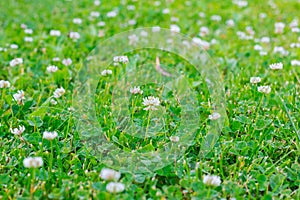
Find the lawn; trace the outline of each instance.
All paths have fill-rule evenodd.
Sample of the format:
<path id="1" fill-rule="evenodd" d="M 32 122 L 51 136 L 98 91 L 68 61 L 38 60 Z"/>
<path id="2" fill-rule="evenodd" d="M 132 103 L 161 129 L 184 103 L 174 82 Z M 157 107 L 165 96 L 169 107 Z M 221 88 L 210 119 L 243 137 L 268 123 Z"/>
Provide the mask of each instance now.
<path id="1" fill-rule="evenodd" d="M 250 0 L 162 0 L 158 1 L 136 0 L 42 0 L 1 0 L 0 5 L 0 161 L 0 199 L 205 199 L 262 199 L 266 200 L 281 199 L 300 199 L 300 102 L 299 97 L 300 87 L 300 0 L 270 0 L 266 1 Z"/>

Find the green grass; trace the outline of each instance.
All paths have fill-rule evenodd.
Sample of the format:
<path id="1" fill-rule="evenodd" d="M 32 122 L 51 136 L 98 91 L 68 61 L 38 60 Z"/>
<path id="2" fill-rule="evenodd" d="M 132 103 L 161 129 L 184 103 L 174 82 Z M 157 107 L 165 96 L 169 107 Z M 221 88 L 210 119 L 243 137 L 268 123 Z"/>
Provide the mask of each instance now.
<path id="1" fill-rule="evenodd" d="M 267 1 L 249 0 L 247 7 L 241 8 L 233 4 L 231 0 L 193 0 L 187 6 L 186 1 L 161 1 L 160 6 L 155 6 L 155 1 L 102 1 L 99 7 L 89 0 L 69 1 L 8 0 L 0 2 L 0 48 L 0 80 L 9 80 L 11 88 L 0 88 L 0 199 L 231 199 L 300 199 L 300 133 L 299 129 L 300 115 L 299 87 L 300 79 L 300 66 L 291 66 L 291 60 L 300 60 L 300 48 L 290 48 L 290 43 L 300 43 L 300 33 L 290 31 L 289 23 L 294 19 L 299 19 L 300 2 L 295 0 L 273 0 L 278 8 L 272 9 Z M 151 134 L 156 130 L 150 127 L 159 124 L 156 120 L 148 120 L 149 112 L 143 110 L 143 98 L 149 96 L 159 97 L 166 110 L 165 116 L 153 111 L 153 117 L 159 118 L 163 117 L 166 123 L 156 136 L 150 139 L 137 138 L 130 135 L 131 130 L 124 130 L 114 119 L 112 114 L 116 114 L 109 106 L 113 98 L 113 89 L 129 94 L 118 81 L 131 67 L 154 64 L 156 56 L 160 57 L 161 66 L 168 71 L 175 69 L 178 74 L 183 73 L 186 77 L 196 95 L 199 118 L 196 135 L 190 146 L 170 164 L 150 173 L 122 172 L 119 182 L 125 184 L 125 190 L 117 194 L 111 194 L 105 189 L 108 182 L 99 177 L 101 170 L 108 165 L 98 155 L 93 153 L 94 149 L 84 143 L 84 135 L 79 134 L 77 109 L 73 110 L 73 96 L 76 92 L 78 75 L 91 51 L 100 43 L 118 33 L 140 27 L 153 27 L 170 28 L 170 24 L 176 24 L 181 28 L 181 33 L 191 38 L 198 37 L 200 27 L 207 26 L 210 32 L 202 39 L 209 42 L 214 38 L 217 42 L 207 50 L 221 74 L 226 97 L 226 105 L 227 121 L 214 148 L 204 156 L 199 155 L 209 124 L 208 117 L 212 111 L 208 89 L 205 82 L 193 68 L 190 63 L 179 56 L 158 50 L 138 50 L 127 53 L 130 62 L 116 68 L 112 64 L 106 67 L 113 70 L 113 75 L 108 77 L 99 76 L 99 82 L 95 95 L 95 108 L 98 121 L 107 140 L 126 152 L 136 151 L 145 152 L 161 148 L 168 142 L 180 124 L 181 108 L 172 92 L 163 93 L 163 86 L 148 83 L 140 87 L 145 93 L 130 99 L 128 109 L 132 115 L 128 119 L 144 132 Z M 30 156 L 39 156 L 43 158 L 43 166 L 34 170 L 23 167 L 23 160 Z M 222 183 L 215 187 L 203 184 L 203 178 L 207 174 L 220 176 Z M 254 40 L 241 40 L 237 35 L 238 31 L 246 32 L 246 26 L 251 26 L 255 32 Z M 55 90 L 62 86 L 66 91 L 64 95 L 57 99 L 57 105 L 51 105 L 50 101 Z M 19 105 L 12 97 L 19 90 L 24 90 L 26 98 L 23 105 Z M 59 136 L 51 142 L 43 138 L 43 131 L 57 131 Z M 274 34 L 274 26 L 275 22 L 284 22 L 286 26 L 282 34 Z M 271 85 L 271 94 L 258 93 L 256 86 Z M 10 128 L 25 125 L 25 131 L 19 136 L 12 134 Z M 282 46 L 289 52 L 286 56 L 273 52 L 274 46 Z M 281 61 L 284 66 L 282 70 L 272 71 L 268 65 Z M 74 42 L 67 36 L 70 31 L 80 32 L 80 39 Z M 254 48 L 255 44 L 261 45 L 268 54 L 262 57 Z M 16 58 L 23 58 L 23 64 L 11 68 L 10 61 Z M 46 68 L 50 65 L 56 65 L 60 69 L 54 73 L 47 73 Z M 120 10 L 115 18 L 107 18 L 106 13 L 116 9 Z M 51 37 L 48 33 L 53 29 L 62 31 L 60 37 Z M 28 36 L 20 26 L 25 23 L 34 33 Z M 262 81 L 256 85 L 249 82 L 252 76 L 260 76 Z M 72 64 L 68 66 L 61 64 L 63 58 L 72 58 Z M 94 19 L 89 19 L 91 11 L 98 11 L 101 15 Z M 265 36 L 270 37 L 271 43 L 262 43 L 257 40 Z M 222 19 L 219 23 L 209 19 L 213 15 L 220 15 Z M 225 22 L 232 18 L 236 24 L 232 27 L 228 27 Z M 82 24 L 73 24 L 73 18 L 82 18 Z M 126 25 L 131 18 L 136 20 L 136 25 Z M 97 26 L 98 21 L 105 21 L 106 25 L 102 27 Z M 33 42 L 24 42 L 25 36 L 33 38 Z M 135 10 L 127 10 L 127 5 L 135 5 Z M 161 13 L 165 8 L 169 8 L 170 14 Z M 11 44 L 18 44 L 18 49 L 9 48 Z M 266 19 L 259 18 L 260 13 L 266 13 Z M 179 22 L 171 22 L 171 17 L 179 18 Z M 51 61 L 55 57 L 60 57 L 60 62 Z M 204 12 L 206 17 L 200 18 L 199 12 Z M 99 37 L 101 30 L 106 35 Z M 145 131 L 150 124 L 149 132 Z M 120 161 L 126 162 L 126 158 Z"/>

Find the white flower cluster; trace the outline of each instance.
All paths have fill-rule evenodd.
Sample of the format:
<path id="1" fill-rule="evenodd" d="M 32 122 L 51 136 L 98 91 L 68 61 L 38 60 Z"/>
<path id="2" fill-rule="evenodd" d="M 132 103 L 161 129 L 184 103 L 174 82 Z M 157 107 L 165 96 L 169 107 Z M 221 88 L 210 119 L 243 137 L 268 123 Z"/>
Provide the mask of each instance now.
<path id="1" fill-rule="evenodd" d="M 160 102 L 159 98 L 153 96 L 149 96 L 145 98 L 143 98 L 143 102 L 142 104 L 147 107 L 145 108 L 143 109 L 145 110 L 157 110 L 157 106 L 161 105 L 160 104 Z"/>
<path id="2" fill-rule="evenodd" d="M 107 76 L 112 74 L 112 70 L 106 69 L 102 71 L 101 74 L 103 76 Z"/>
<path id="3" fill-rule="evenodd" d="M 203 183 L 209 186 L 219 186 L 221 184 L 221 180 L 219 176 L 213 175 L 204 175 L 203 179 Z"/>
<path id="4" fill-rule="evenodd" d="M 10 66 L 13 67 L 14 67 L 23 63 L 23 59 L 21 58 L 16 58 L 10 61 Z"/>
<path id="5" fill-rule="evenodd" d="M 133 94 L 143 94 L 143 92 L 140 88 L 139 86 L 135 86 L 132 88 L 130 88 L 130 93 Z"/>
<path id="6" fill-rule="evenodd" d="M 280 61 L 280 63 L 276 63 L 272 64 L 268 67 L 270 67 L 270 69 L 274 70 L 278 70 L 283 69 L 283 65 Z"/>
<path id="7" fill-rule="evenodd" d="M 128 63 L 129 61 L 128 57 L 126 56 L 115 56 L 113 59 L 114 65 L 117 65 L 119 63 Z"/>
<path id="8" fill-rule="evenodd" d="M 54 65 L 51 65 L 47 67 L 47 71 L 51 73 L 53 73 L 57 71 L 58 69 L 58 67 Z"/>
<path id="9" fill-rule="evenodd" d="M 111 182 L 106 185 L 106 190 L 111 193 L 119 193 L 124 191 L 125 189 L 125 185 L 123 183 L 115 182 L 117 181 L 120 179 L 121 175 L 121 173 L 114 170 L 113 169 L 103 168 L 100 173 L 100 178 L 107 181 L 115 181 L 113 182 Z"/>
<path id="10" fill-rule="evenodd" d="M 59 98 L 65 93 L 65 89 L 62 87 L 58 88 L 54 91 L 53 97 L 55 98 Z"/>
<path id="11" fill-rule="evenodd" d="M 55 139 L 58 135 L 59 134 L 55 131 L 51 132 L 45 131 L 43 133 L 43 138 L 47 140 L 51 140 Z"/>
<path id="12" fill-rule="evenodd" d="M 23 160 L 24 167 L 29 168 L 37 168 L 43 166 L 43 161 L 41 157 L 28 157 Z"/>

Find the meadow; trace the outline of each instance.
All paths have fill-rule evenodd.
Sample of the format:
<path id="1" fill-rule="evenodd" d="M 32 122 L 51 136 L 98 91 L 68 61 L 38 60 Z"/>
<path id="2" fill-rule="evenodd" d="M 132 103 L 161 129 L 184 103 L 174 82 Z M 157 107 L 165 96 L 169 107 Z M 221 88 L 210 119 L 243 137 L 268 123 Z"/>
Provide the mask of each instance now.
<path id="1" fill-rule="evenodd" d="M 0 199 L 194 199 L 262 199 L 266 200 L 281 199 L 300 199 L 300 102 L 299 97 L 300 87 L 300 0 L 223 0 L 159 0 L 155 1 L 139 0 L 42 0 L 1 0 L 0 5 L 0 138 Z"/>

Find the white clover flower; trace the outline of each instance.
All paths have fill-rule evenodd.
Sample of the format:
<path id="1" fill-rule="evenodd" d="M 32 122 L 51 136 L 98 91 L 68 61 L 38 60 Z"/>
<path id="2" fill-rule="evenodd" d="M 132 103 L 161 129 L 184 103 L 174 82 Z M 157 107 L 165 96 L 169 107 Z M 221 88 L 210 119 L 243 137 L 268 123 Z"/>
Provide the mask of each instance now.
<path id="1" fill-rule="evenodd" d="M 140 32 L 140 35 L 143 37 L 147 37 L 148 36 L 148 32 L 143 30 Z"/>
<path id="2" fill-rule="evenodd" d="M 286 25 L 282 22 L 279 22 L 275 23 L 275 33 L 278 34 L 283 33 L 285 26 Z"/>
<path id="3" fill-rule="evenodd" d="M 82 19 L 80 18 L 74 18 L 73 21 L 74 24 L 81 24 L 82 23 Z"/>
<path id="4" fill-rule="evenodd" d="M 24 41 L 27 42 L 33 42 L 33 38 L 31 37 L 24 37 Z"/>
<path id="5" fill-rule="evenodd" d="M 230 27 L 233 27 L 235 24 L 234 20 L 230 19 L 226 21 L 226 25 Z"/>
<path id="6" fill-rule="evenodd" d="M 114 170 L 113 169 L 103 168 L 100 173 L 100 178 L 107 181 L 118 181 L 120 179 L 121 175 L 121 173 Z"/>
<path id="7" fill-rule="evenodd" d="M 25 168 L 37 168 L 43 166 L 43 161 L 41 157 L 28 157 L 24 159 L 23 162 Z"/>
<path id="8" fill-rule="evenodd" d="M 13 97 L 15 101 L 17 101 L 18 104 L 23 104 L 23 103 L 25 99 L 25 95 L 23 90 L 18 90 L 17 93 L 14 94 Z"/>
<path id="9" fill-rule="evenodd" d="M 11 85 L 9 81 L 1 80 L 0 81 L 0 88 L 9 88 Z"/>
<path id="10" fill-rule="evenodd" d="M 102 71 L 101 74 L 103 76 L 111 75 L 112 74 L 112 70 L 106 69 Z"/>
<path id="11" fill-rule="evenodd" d="M 300 28 L 296 27 L 294 27 L 290 30 L 293 32 L 298 33 L 300 32 Z"/>
<path id="12" fill-rule="evenodd" d="M 156 26 L 152 27 L 152 32 L 160 32 L 160 27 L 159 26 Z"/>
<path id="13" fill-rule="evenodd" d="M 259 86 L 258 88 L 258 92 L 266 94 L 269 94 L 271 91 L 271 87 L 269 86 Z"/>
<path id="14" fill-rule="evenodd" d="M 53 96 L 55 98 L 60 98 L 63 94 L 64 96 L 65 90 L 63 87 L 61 87 L 59 88 L 58 88 L 54 91 Z"/>
<path id="15" fill-rule="evenodd" d="M 23 23 L 19 26 L 23 29 L 26 29 L 27 27 L 27 25 Z"/>
<path id="16" fill-rule="evenodd" d="M 135 10 L 135 6 L 133 5 L 127 5 L 127 10 Z"/>
<path id="17" fill-rule="evenodd" d="M 125 185 L 123 183 L 111 182 L 106 185 L 106 190 L 110 193 L 120 193 L 124 191 L 125 189 Z"/>
<path id="18" fill-rule="evenodd" d="M 279 46 L 275 46 L 273 52 L 275 53 L 279 53 L 283 55 L 288 55 L 289 52 L 284 49 L 284 47 Z"/>
<path id="19" fill-rule="evenodd" d="M 283 63 L 279 62 L 280 63 L 274 63 L 269 66 L 270 68 L 270 69 L 274 70 L 278 70 L 283 69 Z"/>
<path id="20" fill-rule="evenodd" d="M 266 37 L 262 37 L 261 40 L 262 43 L 270 43 L 270 38 L 265 36 Z"/>
<path id="21" fill-rule="evenodd" d="M 56 57 L 52 58 L 52 60 L 53 62 L 57 62 L 61 60 L 60 59 L 59 57 Z"/>
<path id="22" fill-rule="evenodd" d="M 292 66 L 300 66 L 300 60 L 292 60 L 291 63 Z M 0 83 L 0 85 L 1 85 L 1 84 Z"/>
<path id="23" fill-rule="evenodd" d="M 46 131 L 44 132 L 43 133 L 43 138 L 47 140 L 51 140 L 55 139 L 58 135 L 59 134 L 55 131 L 51 132 Z"/>
<path id="24" fill-rule="evenodd" d="M 259 18 L 263 19 L 267 17 L 267 14 L 265 13 L 260 13 L 259 16 Z"/>
<path id="25" fill-rule="evenodd" d="M 92 11 L 90 14 L 90 16 L 96 18 L 100 16 L 100 13 L 96 11 Z"/>
<path id="26" fill-rule="evenodd" d="M 53 99 L 51 99 L 50 102 L 52 105 L 57 105 L 57 101 Z"/>
<path id="27" fill-rule="evenodd" d="M 138 41 L 139 39 L 137 35 L 135 34 L 131 35 L 128 36 L 129 41 L 129 45 L 135 45 Z"/>
<path id="28" fill-rule="evenodd" d="M 169 14 L 170 13 L 170 9 L 166 8 L 164 9 L 163 9 L 162 13 L 165 14 Z"/>
<path id="29" fill-rule="evenodd" d="M 210 19 L 213 21 L 217 21 L 218 22 L 222 20 L 222 17 L 218 15 L 212 15 Z"/>
<path id="30" fill-rule="evenodd" d="M 265 56 L 269 53 L 265 51 L 261 51 L 258 53 L 262 56 Z"/>
<path id="31" fill-rule="evenodd" d="M 18 49 L 18 45 L 16 44 L 11 44 L 10 47 L 12 49 Z"/>
<path id="32" fill-rule="evenodd" d="M 210 48 L 210 43 L 206 41 L 199 39 L 201 38 L 196 37 L 195 36 L 192 40 L 193 43 L 198 45 L 202 47 L 202 48 L 206 50 Z"/>
<path id="33" fill-rule="evenodd" d="M 51 73 L 53 73 L 57 71 L 58 69 L 58 67 L 54 65 L 51 65 L 47 67 L 47 71 Z"/>
<path id="34" fill-rule="evenodd" d="M 298 27 L 298 19 L 293 19 L 291 23 L 289 24 L 290 28 Z"/>
<path id="35" fill-rule="evenodd" d="M 207 15 L 203 12 L 200 12 L 198 13 L 199 17 L 203 18 Z"/>
<path id="36" fill-rule="evenodd" d="M 19 124 L 18 128 L 10 128 L 10 132 L 15 135 L 20 135 L 25 131 L 25 127 L 20 125 Z"/>
<path id="37" fill-rule="evenodd" d="M 57 37 L 61 35 L 61 32 L 58 30 L 51 30 L 50 32 L 50 36 L 56 36 Z"/>
<path id="38" fill-rule="evenodd" d="M 211 115 L 210 114 L 208 118 L 211 120 L 216 120 L 220 118 L 221 116 L 219 113 L 215 112 L 214 111 Z"/>
<path id="39" fill-rule="evenodd" d="M 170 22 L 178 22 L 179 20 L 179 18 L 175 17 L 172 16 L 170 20 L 172 21 Z"/>
<path id="40" fill-rule="evenodd" d="M 243 7 L 247 7 L 248 3 L 248 1 L 244 0 L 234 0 L 232 1 L 233 3 L 234 4 L 241 8 Z"/>
<path id="41" fill-rule="evenodd" d="M 63 59 L 62 62 L 63 65 L 68 66 L 72 64 L 72 60 L 69 58 L 65 58 L 67 59 Z"/>
<path id="42" fill-rule="evenodd" d="M 80 38 L 80 34 L 77 32 L 70 32 L 69 35 L 70 38 L 74 40 L 78 40 Z"/>
<path id="43" fill-rule="evenodd" d="M 171 32 L 176 33 L 180 33 L 180 27 L 177 25 L 174 24 L 170 25 L 170 28 Z"/>
<path id="44" fill-rule="evenodd" d="M 169 138 L 171 142 L 179 142 L 179 139 L 181 139 L 177 136 L 172 136 Z"/>
<path id="45" fill-rule="evenodd" d="M 256 44 L 254 47 L 254 50 L 258 51 L 262 51 L 263 49 L 263 47 L 259 45 Z"/>
<path id="46" fill-rule="evenodd" d="M 261 78 L 259 77 L 251 77 L 250 79 L 250 83 L 255 84 L 261 82 Z"/>
<path id="47" fill-rule="evenodd" d="M 213 175 L 204 175 L 203 179 L 203 183 L 206 185 L 211 186 L 219 186 L 221 184 L 221 180 L 219 176 Z"/>
<path id="48" fill-rule="evenodd" d="M 246 28 L 246 32 L 250 35 L 252 36 L 255 35 L 255 32 L 251 26 L 247 26 Z"/>
<path id="49" fill-rule="evenodd" d="M 130 88 L 130 93 L 133 94 L 143 94 L 143 92 L 138 85 L 137 87 L 135 86 L 132 88 Z"/>
<path id="50" fill-rule="evenodd" d="M 16 58 L 10 61 L 10 66 L 13 67 L 14 67 L 23 63 L 23 59 L 21 58 Z"/>
<path id="51" fill-rule="evenodd" d="M 132 19 L 133 20 L 129 20 L 128 23 L 130 25 L 135 25 L 136 24 L 136 20 Z"/>
<path id="52" fill-rule="evenodd" d="M 33 30 L 31 29 L 26 29 L 23 31 L 27 34 L 32 34 L 33 32 Z"/>
<path id="53" fill-rule="evenodd" d="M 109 18 L 113 18 L 117 16 L 117 12 L 115 11 L 112 11 L 108 12 L 106 16 Z"/>
<path id="54" fill-rule="evenodd" d="M 107 24 L 103 21 L 101 21 L 97 23 L 97 26 L 103 27 Z"/>
<path id="55" fill-rule="evenodd" d="M 203 37 L 209 34 L 209 29 L 206 27 L 204 26 L 200 28 L 200 36 Z"/>
<path id="56" fill-rule="evenodd" d="M 95 0 L 94 3 L 95 6 L 99 6 L 101 2 L 99 1 L 101 0 Z"/>
<path id="57" fill-rule="evenodd" d="M 157 108 L 156 107 L 160 105 L 160 101 L 159 98 L 153 96 L 149 96 L 145 98 L 143 98 L 143 102 L 142 104 L 147 107 L 145 108 L 143 109 L 145 110 L 157 110 Z"/>
<path id="58" fill-rule="evenodd" d="M 129 61 L 128 57 L 126 56 L 115 56 L 113 59 L 114 62 L 117 63 L 128 63 Z"/>

